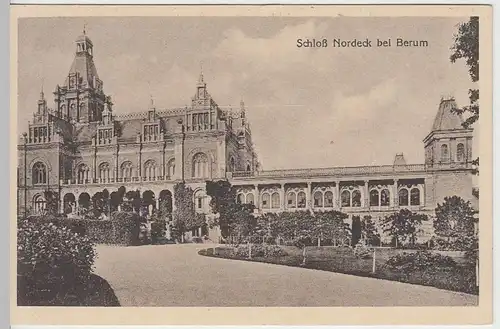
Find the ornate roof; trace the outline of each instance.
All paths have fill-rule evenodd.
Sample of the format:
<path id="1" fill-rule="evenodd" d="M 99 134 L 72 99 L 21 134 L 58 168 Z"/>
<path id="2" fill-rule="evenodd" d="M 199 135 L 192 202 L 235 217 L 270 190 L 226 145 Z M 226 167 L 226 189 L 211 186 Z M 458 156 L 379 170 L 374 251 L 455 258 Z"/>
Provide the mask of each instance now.
<path id="1" fill-rule="evenodd" d="M 446 99 L 442 99 L 439 106 L 438 113 L 437 113 L 432 127 L 432 131 L 446 130 L 450 130 L 463 129 L 462 123 L 464 122 L 462 116 L 456 113 L 452 113 L 452 109 L 457 108 L 456 101 L 452 98 L 448 98 Z"/>

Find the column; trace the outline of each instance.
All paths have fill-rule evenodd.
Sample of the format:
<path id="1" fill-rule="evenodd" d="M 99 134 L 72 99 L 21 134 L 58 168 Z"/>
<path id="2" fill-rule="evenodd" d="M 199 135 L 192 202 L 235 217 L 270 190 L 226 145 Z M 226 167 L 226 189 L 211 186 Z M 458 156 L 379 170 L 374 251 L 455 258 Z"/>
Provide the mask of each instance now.
<path id="1" fill-rule="evenodd" d="M 142 182 L 141 163 L 141 148 L 139 145 L 139 151 L 137 157 L 137 176 L 140 182 L 141 180 Z"/>
<path id="2" fill-rule="evenodd" d="M 398 193 L 398 179 L 394 179 L 393 192 L 393 207 L 397 207 L 399 206 Z"/>
<path id="3" fill-rule="evenodd" d="M 286 198 L 285 191 L 286 193 L 285 189 L 285 185 L 283 182 L 281 185 L 281 198 L 283 198 L 279 201 L 281 201 L 281 206 L 282 210 L 285 210 Z"/>
<path id="4" fill-rule="evenodd" d="M 119 147 L 117 143 L 116 148 L 116 153 L 114 155 L 114 159 L 115 163 L 114 168 L 114 175 L 115 183 L 118 179 L 119 175 L 119 159 L 118 161 Z"/>
<path id="5" fill-rule="evenodd" d="M 306 200 L 306 209 L 312 209 L 312 182 L 307 182 Z"/>
<path id="6" fill-rule="evenodd" d="M 363 206 L 364 208 L 368 208 L 369 206 L 369 180 L 365 180 L 364 183 L 364 197 L 363 202 L 364 202 Z"/>
<path id="7" fill-rule="evenodd" d="M 256 209 L 260 209 L 260 195 L 259 191 L 258 184 L 255 184 L 254 187 L 254 199 L 255 207 Z"/>
<path id="8" fill-rule="evenodd" d="M 159 195 L 157 198 L 155 195 L 156 203 L 156 210 L 158 211 L 160 206 L 160 202 Z"/>
<path id="9" fill-rule="evenodd" d="M 336 187 L 335 188 L 335 205 L 337 209 L 339 209 L 341 208 L 341 204 L 340 187 L 340 181 L 339 180 L 335 181 L 335 183 Z"/>
<path id="10" fill-rule="evenodd" d="M 64 201 L 62 197 L 61 197 L 59 201 L 60 203 L 60 214 L 64 214 Z M 61 194 L 62 196 L 62 193 Z"/>

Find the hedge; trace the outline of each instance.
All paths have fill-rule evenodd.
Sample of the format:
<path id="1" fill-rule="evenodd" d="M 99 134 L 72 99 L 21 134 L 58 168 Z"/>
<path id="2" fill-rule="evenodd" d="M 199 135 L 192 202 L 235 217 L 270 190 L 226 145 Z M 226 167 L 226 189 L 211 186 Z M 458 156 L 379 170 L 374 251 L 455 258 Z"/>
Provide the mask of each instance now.
<path id="1" fill-rule="evenodd" d="M 139 233 L 140 235 L 140 225 L 142 220 L 140 216 L 136 213 L 132 212 L 116 212 L 112 214 L 111 219 L 113 230 L 113 244 L 124 245 L 128 246 L 131 245 L 140 245 Z"/>
<path id="2" fill-rule="evenodd" d="M 100 244 L 121 245 L 127 246 L 140 244 L 139 235 L 141 219 L 139 215 L 133 212 L 116 212 L 112 214 L 111 220 L 76 219 L 72 219 L 63 217 L 47 216 L 29 216 L 27 221 L 46 224 L 51 223 L 56 226 L 65 227 L 69 228 L 73 232 L 88 238 L 94 243 Z"/>

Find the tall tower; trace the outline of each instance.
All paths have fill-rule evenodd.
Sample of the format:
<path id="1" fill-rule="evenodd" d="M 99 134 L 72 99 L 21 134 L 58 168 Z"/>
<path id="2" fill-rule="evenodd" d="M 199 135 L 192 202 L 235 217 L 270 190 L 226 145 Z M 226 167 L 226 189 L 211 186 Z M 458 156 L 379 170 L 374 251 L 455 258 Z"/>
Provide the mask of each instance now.
<path id="1" fill-rule="evenodd" d="M 77 38 L 75 42 L 76 46 L 75 56 L 72 64 L 63 86 L 57 86 L 54 92 L 56 112 L 59 117 L 69 121 L 73 121 L 81 123 L 100 121 L 105 107 L 106 97 L 103 91 L 103 83 L 99 78 L 93 59 L 93 43 L 83 30 L 83 34 Z"/>
<path id="2" fill-rule="evenodd" d="M 465 200 L 472 200 L 472 155 L 473 129 L 463 127 L 463 117 L 451 111 L 457 107 L 455 100 L 451 97 L 441 99 L 438 110 L 431 131 L 424 140 L 425 150 L 425 163 L 433 184 L 427 184 L 427 196 L 432 198 L 434 204 L 428 203 L 430 206 L 435 207 L 437 203 L 441 203 L 445 197 L 456 195 L 461 197 Z"/>
<path id="3" fill-rule="evenodd" d="M 442 98 L 431 131 L 428 136 L 424 139 L 425 151 L 425 162 L 429 168 L 444 170 L 458 168 L 471 168 L 472 154 L 472 147 L 473 129 L 468 129 L 463 127 L 463 117 L 451 111 L 458 106 L 453 98 Z"/>

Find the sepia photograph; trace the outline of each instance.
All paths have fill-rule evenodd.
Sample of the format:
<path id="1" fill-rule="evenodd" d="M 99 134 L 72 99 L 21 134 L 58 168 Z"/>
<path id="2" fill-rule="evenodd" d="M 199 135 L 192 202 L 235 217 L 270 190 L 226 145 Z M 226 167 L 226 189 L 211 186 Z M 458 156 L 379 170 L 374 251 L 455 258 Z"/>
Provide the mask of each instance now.
<path id="1" fill-rule="evenodd" d="M 16 306 L 21 307 L 216 307 L 418 307 L 478 307 L 481 294 L 491 294 L 480 280 L 480 219 L 486 221 L 486 231 L 491 231 L 491 221 L 479 206 L 480 176 L 490 173 L 490 163 L 479 164 L 481 151 L 479 55 L 481 19 L 480 15 L 424 16 L 401 16 L 185 15 L 52 15 L 13 19 L 16 29 L 16 119 L 13 137 L 17 145 L 16 218 Z"/>

